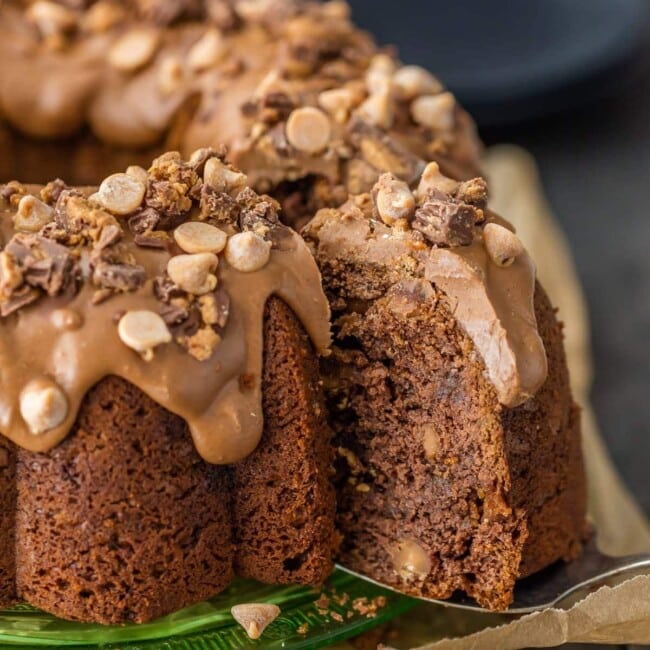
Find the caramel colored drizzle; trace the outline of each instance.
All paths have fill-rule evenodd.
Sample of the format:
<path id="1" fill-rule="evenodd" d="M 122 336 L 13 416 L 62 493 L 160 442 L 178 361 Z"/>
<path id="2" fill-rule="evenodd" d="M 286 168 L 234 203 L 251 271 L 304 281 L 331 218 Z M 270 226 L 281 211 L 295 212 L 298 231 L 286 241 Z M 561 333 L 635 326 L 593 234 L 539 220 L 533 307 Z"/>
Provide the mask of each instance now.
<path id="1" fill-rule="evenodd" d="M 453 315 L 470 337 L 484 362 L 490 379 L 495 388 L 500 403 L 510 407 L 516 406 L 535 394 L 547 377 L 547 359 L 543 343 L 538 333 L 533 301 L 535 286 L 535 265 L 525 250 L 509 267 L 500 267 L 491 262 L 482 241 L 475 241 L 471 246 L 448 249 L 432 249 L 425 266 L 425 277 L 447 294 Z"/>
<path id="2" fill-rule="evenodd" d="M 165 250 L 144 249 L 129 243 L 137 263 L 145 267 L 149 280 L 135 292 L 118 294 L 99 304 L 92 304 L 93 288 L 86 282 L 75 297 L 44 297 L 8 316 L 0 324 L 0 430 L 14 443 L 33 452 L 44 452 L 59 444 L 71 430 L 86 392 L 104 377 L 116 375 L 132 383 L 163 407 L 186 420 L 199 453 L 208 463 L 232 463 L 251 453 L 259 442 L 263 426 L 261 385 L 263 356 L 263 318 L 266 301 L 273 294 L 285 301 L 303 323 L 317 350 L 324 351 L 329 347 L 329 307 L 321 288 L 319 271 L 305 244 L 298 235 L 292 233 L 272 250 L 270 260 L 264 269 L 249 273 L 235 271 L 222 259 L 218 271 L 219 282 L 231 298 L 229 318 L 220 343 L 207 361 L 197 361 L 175 342 L 156 347 L 153 360 L 148 363 L 119 339 L 115 319 L 121 312 L 137 309 L 157 312 L 162 305 L 153 294 L 151 278 L 164 272 L 170 254 Z M 21 391 L 29 382 L 41 377 L 51 377 L 65 393 L 69 406 L 66 418 L 59 426 L 38 435 L 32 434 L 20 414 L 19 405 Z M 7 236 L 13 211 L 0 211 L 0 221 Z"/>

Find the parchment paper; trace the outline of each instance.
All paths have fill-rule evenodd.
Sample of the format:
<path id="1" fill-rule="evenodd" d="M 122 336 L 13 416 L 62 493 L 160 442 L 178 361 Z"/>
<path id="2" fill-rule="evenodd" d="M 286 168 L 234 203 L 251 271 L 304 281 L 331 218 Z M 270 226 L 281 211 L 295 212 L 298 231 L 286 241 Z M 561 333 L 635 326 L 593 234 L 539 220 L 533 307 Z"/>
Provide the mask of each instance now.
<path id="1" fill-rule="evenodd" d="M 490 183 L 491 207 L 513 223 L 536 263 L 539 277 L 559 311 L 560 317 L 565 323 L 566 345 L 574 396 L 583 408 L 583 443 L 589 483 L 589 513 L 598 531 L 598 546 L 611 555 L 622 555 L 650 551 L 650 525 L 622 483 L 607 454 L 589 404 L 592 370 L 588 319 L 583 295 L 566 241 L 544 198 L 536 166 L 530 155 L 517 147 L 502 145 L 487 151 L 485 168 Z M 570 642 L 625 644 L 650 644 L 650 574 L 636 577 L 614 587 L 603 587 L 567 610 L 551 609 L 516 619 L 512 617 L 487 613 L 471 613 L 423 603 L 382 632 L 380 641 L 389 646 L 427 650 L 515 650 L 534 647 L 551 647 Z"/>

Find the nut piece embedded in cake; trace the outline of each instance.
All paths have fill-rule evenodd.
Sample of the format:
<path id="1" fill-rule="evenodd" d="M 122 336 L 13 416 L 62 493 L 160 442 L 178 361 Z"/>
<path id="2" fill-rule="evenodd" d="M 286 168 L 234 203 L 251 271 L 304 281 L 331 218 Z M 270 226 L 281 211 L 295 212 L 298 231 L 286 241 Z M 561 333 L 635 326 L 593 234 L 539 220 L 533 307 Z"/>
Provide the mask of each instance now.
<path id="1" fill-rule="evenodd" d="M 373 197 L 378 215 L 386 225 L 392 225 L 398 220 L 403 219 L 410 220 L 413 216 L 415 209 L 415 200 L 412 193 L 409 188 L 408 184 L 399 180 L 387 173 L 381 176 L 373 189 Z"/>
<path id="2" fill-rule="evenodd" d="M 328 144 L 331 137 L 331 125 L 329 119 L 325 113 L 316 107 L 303 107 L 295 110 L 290 114 L 286 124 L 286 137 L 291 146 L 300 151 L 311 154 L 320 153 Z"/>
<path id="3" fill-rule="evenodd" d="M 223 162 L 217 157 L 212 157 L 205 162 L 203 178 L 205 183 L 219 192 L 232 193 L 236 192 L 244 188 L 247 182 L 247 178 L 244 173 L 233 169 Z"/>
<path id="4" fill-rule="evenodd" d="M 424 200 L 431 191 L 441 191 L 449 194 L 453 194 L 459 186 L 459 182 L 449 178 L 443 175 L 437 162 L 431 162 L 426 165 L 417 188 L 416 193 L 419 200 Z"/>
<path id="5" fill-rule="evenodd" d="M 37 232 L 53 219 L 54 213 L 53 209 L 42 201 L 31 195 L 25 195 L 20 200 L 17 213 L 14 215 L 13 219 L 16 230 L 24 232 Z"/>
<path id="6" fill-rule="evenodd" d="M 118 326 L 118 335 L 124 344 L 141 354 L 146 361 L 153 359 L 153 351 L 156 346 L 172 341 L 172 337 L 162 317 L 154 312 L 146 310 L 129 311 L 121 317 Z"/>
<path id="7" fill-rule="evenodd" d="M 197 254 L 178 255 L 171 258 L 167 265 L 167 271 L 171 280 L 183 290 L 194 295 L 202 295 L 215 289 L 218 281 L 214 272 L 218 265 L 218 257 L 212 253 L 195 253 Z"/>
<path id="8" fill-rule="evenodd" d="M 182 224 L 176 228 L 173 234 L 176 242 L 186 253 L 211 253 L 218 254 L 225 248 L 227 240 L 227 236 L 225 232 L 214 226 L 203 222 L 190 221 Z"/>
<path id="9" fill-rule="evenodd" d="M 393 564 L 396 571 L 404 580 L 408 582 L 426 577 L 430 572 L 432 567 L 430 558 L 423 547 L 412 539 L 399 539 L 396 548 L 392 553 Z"/>
<path id="10" fill-rule="evenodd" d="M 523 244 L 516 234 L 504 227 L 495 223 L 489 223 L 484 227 L 483 236 L 486 249 L 491 259 L 497 266 L 504 267 L 510 266 L 515 260 L 524 250 Z"/>
<path id="11" fill-rule="evenodd" d="M 243 627 L 250 638 L 254 640 L 260 638 L 264 630 L 271 622 L 277 618 L 281 611 L 277 605 L 252 603 L 236 605 L 231 608 L 231 613 L 234 619 Z"/>
<path id="12" fill-rule="evenodd" d="M 251 272 L 256 271 L 264 267 L 269 262 L 270 254 L 271 244 L 258 235 L 250 231 L 239 233 L 230 237 L 225 248 L 225 258 L 229 265 L 239 271 L 246 272 Z"/>
<path id="13" fill-rule="evenodd" d="M 448 92 L 435 95 L 426 95 L 416 98 L 411 105 L 411 113 L 414 121 L 423 126 L 437 130 L 444 131 L 452 129 L 454 125 L 455 101 L 454 96 Z"/>
<path id="14" fill-rule="evenodd" d="M 108 53 L 108 62 L 115 68 L 123 72 L 133 72 L 148 64 L 152 59 L 158 47 L 160 36 L 158 32 L 150 29 L 132 29 L 115 42 Z"/>
<path id="15" fill-rule="evenodd" d="M 22 391 L 20 397 L 20 412 L 32 434 L 39 435 L 60 425 L 65 419 L 68 413 L 68 404 L 66 396 L 56 382 L 46 377 L 42 377 L 29 382 Z"/>
<path id="16" fill-rule="evenodd" d="M 126 215 L 135 211 L 142 204 L 146 190 L 145 184 L 137 178 L 127 173 L 116 173 L 106 178 L 100 185 L 98 192 L 94 196 L 101 206 L 110 212 L 117 215 Z"/>

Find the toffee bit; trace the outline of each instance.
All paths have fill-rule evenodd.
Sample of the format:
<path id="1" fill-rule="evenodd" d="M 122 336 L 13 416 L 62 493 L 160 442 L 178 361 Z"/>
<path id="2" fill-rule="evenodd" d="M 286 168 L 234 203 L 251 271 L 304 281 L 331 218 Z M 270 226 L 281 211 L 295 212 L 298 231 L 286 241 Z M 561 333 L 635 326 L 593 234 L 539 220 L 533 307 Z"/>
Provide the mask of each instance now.
<path id="1" fill-rule="evenodd" d="M 190 355 L 199 361 L 204 361 L 210 358 L 221 341 L 221 337 L 211 327 L 207 326 L 200 329 L 191 336 L 180 338 L 179 343 L 185 347 Z"/>
<path id="2" fill-rule="evenodd" d="M 160 249 L 167 249 L 172 241 L 168 234 L 164 231 L 151 231 L 149 232 L 136 234 L 134 237 L 134 242 L 138 245 L 142 247 Z"/>
<path id="3" fill-rule="evenodd" d="M 149 180 L 145 197 L 145 203 L 147 207 L 155 209 L 163 215 L 174 217 L 186 213 L 191 209 L 193 200 L 199 197 L 202 184 L 200 178 L 192 165 L 183 161 L 177 152 L 168 152 L 155 160 L 149 171 Z"/>

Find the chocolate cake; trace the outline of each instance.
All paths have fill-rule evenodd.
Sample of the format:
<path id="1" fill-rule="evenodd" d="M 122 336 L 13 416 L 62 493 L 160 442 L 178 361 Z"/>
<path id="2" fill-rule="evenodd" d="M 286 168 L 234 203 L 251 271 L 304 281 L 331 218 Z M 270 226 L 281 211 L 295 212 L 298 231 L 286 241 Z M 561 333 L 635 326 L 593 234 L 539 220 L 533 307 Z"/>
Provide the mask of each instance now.
<path id="1" fill-rule="evenodd" d="M 572 400 L 562 339 L 562 328 L 543 289 L 536 282 L 534 264 L 510 225 L 487 209 L 487 186 L 481 178 L 459 183 L 442 175 L 436 162 L 428 165 L 415 191 L 391 174 L 383 175 L 370 192 L 353 197 L 339 209 L 322 209 L 302 233 L 312 244 L 332 309 L 335 341 L 332 355 L 322 361 L 326 395 L 337 451 L 338 526 L 344 539 L 338 560 L 348 567 L 411 594 L 444 599 L 461 589 L 489 609 L 504 609 L 511 601 L 515 581 L 560 559 L 569 560 L 579 553 L 585 532 L 585 483 L 580 446 L 579 410 Z"/>
<path id="2" fill-rule="evenodd" d="M 340 538 L 342 563 L 412 594 L 444 598 L 460 588 L 493 610 L 508 606 L 515 579 L 578 553 L 584 531 L 585 496 L 579 437 L 579 414 L 570 394 L 560 325 L 535 275 L 534 265 L 509 225 L 487 209 L 487 188 L 480 176 L 480 146 L 471 119 L 429 71 L 403 63 L 352 24 L 345 3 L 295 0 L 3 0 L 0 11 L 0 182 L 20 178 L 0 187 L 0 368 L 0 549 L 0 607 L 20 598 L 65 618 L 112 623 L 149 620 L 217 593 L 237 574 L 272 583 L 317 584 L 326 579 Z M 313 248 L 335 316 L 336 345 L 329 356 L 329 310 L 317 266 L 305 242 L 284 224 L 300 227 L 311 219 L 303 234 Z M 339 498 L 336 532 L 334 487 Z"/>
<path id="3" fill-rule="evenodd" d="M 416 66 L 402 66 L 390 49 L 379 50 L 368 35 L 351 25 L 346 4 L 337 1 L 320 3 L 295 0 L 100 0 L 90 3 L 6 0 L 0 7 L 0 121 L 6 124 L 0 138 L 11 155 L 3 161 L 2 178 L 42 183 L 58 176 L 78 185 L 91 185 L 139 160 L 144 165 L 161 151 L 176 149 L 186 156 L 198 148 L 223 143 L 229 147 L 231 161 L 246 172 L 254 189 L 267 192 L 276 187 L 287 221 L 311 217 L 318 207 L 341 204 L 350 192 L 367 191 L 381 172 L 391 172 L 408 181 L 415 180 L 428 160 L 437 160 L 448 174 L 461 179 L 477 174 L 480 149 L 472 121 L 433 75 Z"/>
<path id="4" fill-rule="evenodd" d="M 18 598 L 67 619 L 108 623 L 150 620 L 219 593 L 236 573 L 274 583 L 320 584 L 331 571 L 334 542 L 334 495 L 331 479 L 332 456 L 315 351 L 324 351 L 329 345 L 329 311 L 315 263 L 301 237 L 278 222 L 278 203 L 247 188 L 245 175 L 224 162 L 222 153 L 204 148 L 186 162 L 173 152 L 156 159 L 148 172 L 138 166 L 106 178 L 96 191 L 72 188 L 59 181 L 40 188 L 11 183 L 1 189 L 0 223 L 5 243 L 0 256 L 0 362 L 3 379 L 0 408 L 3 435 L 0 460 L 2 539 L 0 606 Z"/>

